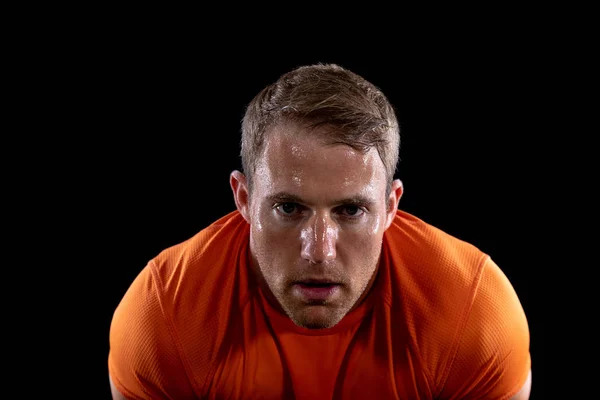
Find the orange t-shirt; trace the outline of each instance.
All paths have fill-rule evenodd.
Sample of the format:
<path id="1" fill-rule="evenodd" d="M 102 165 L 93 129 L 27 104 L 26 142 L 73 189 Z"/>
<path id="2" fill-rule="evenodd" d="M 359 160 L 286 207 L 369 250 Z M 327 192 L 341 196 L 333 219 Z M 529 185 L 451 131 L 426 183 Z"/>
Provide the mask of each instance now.
<path id="1" fill-rule="evenodd" d="M 314 330 L 301 328 L 266 302 L 249 269 L 248 248 L 249 226 L 237 211 L 228 214 L 186 241 L 166 249 L 149 262 L 133 282 L 114 313 L 110 331 L 109 373 L 117 389 L 130 399 L 434 399 L 507 399 L 517 392 L 524 383 L 530 368 L 529 331 L 524 311 L 510 282 L 490 257 L 471 245 L 449 235 L 406 212 L 398 210 L 395 220 L 384 236 L 383 249 L 377 279 L 365 301 L 333 328 Z"/>

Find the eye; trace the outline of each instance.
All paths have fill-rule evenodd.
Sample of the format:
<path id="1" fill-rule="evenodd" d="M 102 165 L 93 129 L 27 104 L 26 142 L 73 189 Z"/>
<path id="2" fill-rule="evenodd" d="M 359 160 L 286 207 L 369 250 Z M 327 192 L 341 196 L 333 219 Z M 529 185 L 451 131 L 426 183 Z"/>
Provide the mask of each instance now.
<path id="1" fill-rule="evenodd" d="M 340 208 L 341 212 L 342 215 L 347 217 L 354 218 L 360 217 L 365 211 L 362 207 L 355 205 L 346 205 Z"/>
<path id="2" fill-rule="evenodd" d="M 285 215 L 293 215 L 294 213 L 299 211 L 299 207 L 298 204 L 294 203 L 286 202 L 288 203 L 282 203 L 276 206 L 275 208 L 280 212 Z"/>

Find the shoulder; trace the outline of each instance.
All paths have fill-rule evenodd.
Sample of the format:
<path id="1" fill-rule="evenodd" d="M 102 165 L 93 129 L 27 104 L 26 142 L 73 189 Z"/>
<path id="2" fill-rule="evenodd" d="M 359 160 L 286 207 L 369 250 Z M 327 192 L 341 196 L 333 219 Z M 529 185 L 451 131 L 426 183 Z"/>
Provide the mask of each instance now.
<path id="1" fill-rule="evenodd" d="M 150 261 L 147 274 L 152 275 L 154 295 L 160 304 L 161 310 L 176 329 L 196 323 L 201 324 L 215 318 L 215 314 L 222 313 L 232 307 L 233 291 L 246 288 L 240 284 L 241 264 L 245 267 L 249 227 L 237 211 L 224 216 L 185 241 L 164 250 Z M 232 293 L 221 297 L 213 295 L 216 291 L 221 294 Z M 234 293 L 239 298 L 244 297 L 244 293 Z"/>
<path id="2" fill-rule="evenodd" d="M 392 288 L 390 302 L 394 309 L 401 310 L 413 345 L 428 371 L 435 394 L 454 394 L 464 391 L 462 398 L 500 398 L 507 393 L 514 394 L 525 381 L 529 367 L 529 333 L 524 311 L 512 285 L 498 265 L 486 254 L 474 246 L 456 238 L 406 213 L 399 213 L 390 236 L 387 252 Z"/>
<path id="3" fill-rule="evenodd" d="M 240 298 L 239 275 L 235 271 L 245 254 L 247 228 L 235 212 L 222 218 L 184 242 L 166 249 L 152 259 L 131 284 L 116 309 L 111 322 L 109 368 L 114 383 L 122 393 L 153 390 L 139 385 L 143 382 L 151 387 L 158 378 L 163 382 L 169 382 L 184 389 L 187 385 L 180 380 L 194 381 L 194 386 L 200 387 L 203 376 L 209 373 L 214 355 L 213 351 L 219 339 L 221 320 L 236 308 L 236 303 Z M 224 296 L 214 296 L 216 290 Z"/>
<path id="4" fill-rule="evenodd" d="M 507 398 L 517 393 L 526 381 L 531 367 L 531 362 L 529 349 L 530 341 L 529 329 L 526 315 L 517 294 L 509 280 L 499 267 L 491 259 L 487 259 L 473 292 L 472 298 L 465 311 L 465 316 L 457 327 L 453 348 L 450 354 L 452 358 L 447 364 L 442 393 L 462 393 L 462 398 L 485 398 L 496 399 Z M 466 383 L 471 383 L 467 388 Z"/>
<path id="5" fill-rule="evenodd" d="M 235 211 L 222 217 L 187 240 L 161 251 L 152 261 L 157 280 L 161 283 L 161 291 L 168 297 L 175 297 L 183 295 L 187 291 L 195 291 L 208 288 L 213 288 L 223 280 L 230 276 L 230 269 L 224 268 L 233 263 L 237 263 L 237 259 L 246 248 L 249 234 L 249 226 L 237 211 Z"/>
<path id="6" fill-rule="evenodd" d="M 405 211 L 398 210 L 393 222 L 385 234 L 389 250 L 408 261 L 422 260 L 428 262 L 442 262 L 446 264 L 460 264 L 476 262 L 480 260 L 485 253 L 472 244 L 458 238 L 444 231 Z"/>
<path id="7" fill-rule="evenodd" d="M 473 245 L 457 238 L 441 230 L 406 212 L 398 211 L 395 220 L 385 234 L 383 252 L 384 259 L 389 265 L 391 283 L 395 289 L 391 294 L 393 303 L 406 304 L 415 312 L 421 312 L 431 316 L 438 315 L 447 318 L 451 316 L 460 317 L 462 309 L 470 299 L 476 286 L 484 265 L 489 256 Z M 462 306 L 458 306 L 457 302 L 463 302 Z"/>
<path id="8" fill-rule="evenodd" d="M 217 340 L 221 332 L 216 328 L 223 325 L 222 320 L 242 306 L 249 294 L 247 268 L 247 255 L 249 232 L 249 226 L 240 214 L 236 211 L 220 219 L 185 242 L 165 250 L 152 260 L 153 268 L 162 305 L 176 331 L 180 332 L 182 344 L 192 341 L 194 348 L 199 338 L 207 345 Z M 188 354 L 193 354 L 196 350 L 190 350 Z"/>
<path id="9" fill-rule="evenodd" d="M 189 394 L 192 390 L 183 367 L 169 319 L 161 304 L 160 288 L 155 276 L 153 263 L 149 263 L 137 276 L 128 289 L 115 310 L 110 326 L 108 366 L 111 382 L 120 393 L 129 398 L 142 397 L 148 393 L 157 398 L 161 398 L 172 391 L 171 387 L 177 387 L 181 394 Z"/>

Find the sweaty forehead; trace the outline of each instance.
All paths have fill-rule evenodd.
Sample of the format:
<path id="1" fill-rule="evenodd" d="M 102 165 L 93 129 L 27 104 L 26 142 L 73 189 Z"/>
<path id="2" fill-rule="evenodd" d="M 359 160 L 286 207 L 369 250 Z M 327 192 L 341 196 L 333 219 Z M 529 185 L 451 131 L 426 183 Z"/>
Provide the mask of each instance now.
<path id="1" fill-rule="evenodd" d="M 376 150 L 372 149 L 365 153 L 360 152 L 348 146 L 327 144 L 324 140 L 318 137 L 319 131 L 304 132 L 301 127 L 293 125 L 283 125 L 270 132 L 263 155 L 256 169 L 257 184 L 267 185 L 262 190 L 271 191 L 284 191 L 297 192 L 301 195 L 309 195 L 321 196 L 325 193 L 330 192 L 340 196 L 351 195 L 357 192 L 374 191 L 385 181 L 385 168 Z"/>

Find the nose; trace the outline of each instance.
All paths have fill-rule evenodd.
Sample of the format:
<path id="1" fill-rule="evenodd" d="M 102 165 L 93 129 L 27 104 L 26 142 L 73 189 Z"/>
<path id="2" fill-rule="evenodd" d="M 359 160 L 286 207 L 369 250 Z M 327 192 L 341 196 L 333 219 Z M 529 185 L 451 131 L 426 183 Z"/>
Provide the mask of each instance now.
<path id="1" fill-rule="evenodd" d="M 317 264 L 333 260 L 336 256 L 336 247 L 338 236 L 338 228 L 334 221 L 327 215 L 314 215 L 303 228 L 301 233 L 302 245 L 302 249 L 301 256 L 312 263 Z"/>

